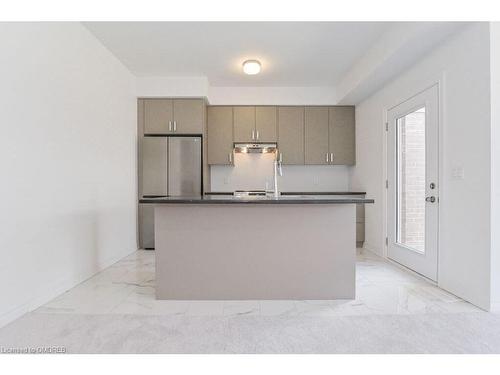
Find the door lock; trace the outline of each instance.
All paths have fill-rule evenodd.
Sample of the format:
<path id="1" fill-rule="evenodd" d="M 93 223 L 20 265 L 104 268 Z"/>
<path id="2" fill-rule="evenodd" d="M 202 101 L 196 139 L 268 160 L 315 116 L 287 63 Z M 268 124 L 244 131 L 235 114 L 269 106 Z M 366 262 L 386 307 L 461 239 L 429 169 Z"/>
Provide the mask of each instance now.
<path id="1" fill-rule="evenodd" d="M 431 197 L 427 197 L 425 198 L 426 202 L 434 203 L 436 201 L 436 197 L 434 196 L 429 196 Z"/>

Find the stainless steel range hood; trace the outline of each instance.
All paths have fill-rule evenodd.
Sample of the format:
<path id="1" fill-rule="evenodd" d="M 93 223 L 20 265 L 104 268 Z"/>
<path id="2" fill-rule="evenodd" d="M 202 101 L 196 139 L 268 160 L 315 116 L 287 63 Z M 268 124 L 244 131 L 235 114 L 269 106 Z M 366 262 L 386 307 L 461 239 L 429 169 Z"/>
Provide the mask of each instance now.
<path id="1" fill-rule="evenodd" d="M 235 143 L 234 146 L 234 152 L 237 153 L 269 153 L 276 152 L 277 148 L 277 144 L 275 143 Z"/>

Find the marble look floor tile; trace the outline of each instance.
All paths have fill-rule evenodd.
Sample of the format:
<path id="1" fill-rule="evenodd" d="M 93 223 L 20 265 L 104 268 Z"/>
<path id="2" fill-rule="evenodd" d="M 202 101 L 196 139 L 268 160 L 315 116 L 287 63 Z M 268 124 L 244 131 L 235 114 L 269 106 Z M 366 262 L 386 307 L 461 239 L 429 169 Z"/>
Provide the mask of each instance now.
<path id="1" fill-rule="evenodd" d="M 352 300 L 318 301 L 193 301 L 163 301 L 155 299 L 155 260 L 154 251 L 137 251 L 70 290 L 38 309 L 37 312 L 52 312 L 64 314 L 85 313 L 103 314 L 101 313 L 151 315 L 199 315 L 203 316 L 236 315 L 307 315 L 316 316 L 393 314 L 454 313 L 482 311 L 472 305 L 428 282 L 424 279 L 373 254 L 365 251 L 358 251 L 356 269 L 356 298 Z"/>
<path id="2" fill-rule="evenodd" d="M 125 285 L 95 285 L 84 283 L 68 291 L 47 304 L 41 307 L 38 311 L 42 312 L 48 309 L 52 312 L 59 312 L 63 313 L 68 312 L 83 314 L 96 314 L 109 313 L 116 306 L 127 298 L 130 293 L 129 288 Z"/>
<path id="3" fill-rule="evenodd" d="M 331 305 L 332 301 L 328 300 L 300 300 L 295 302 L 295 307 L 297 315 L 314 316 L 329 316 L 333 315 L 333 309 Z"/>
<path id="4" fill-rule="evenodd" d="M 222 316 L 224 311 L 224 301 L 189 301 L 189 305 L 187 310 L 186 315 L 191 316 Z"/>
<path id="5" fill-rule="evenodd" d="M 227 316 L 236 315 L 260 315 L 260 301 L 254 300 L 233 300 L 231 301 L 224 301 L 223 306 L 223 314 Z"/>
<path id="6" fill-rule="evenodd" d="M 297 314 L 296 306 L 295 305 L 295 301 L 289 300 L 261 300 L 260 303 L 260 314 L 265 316 L 288 315 L 293 315 Z"/>

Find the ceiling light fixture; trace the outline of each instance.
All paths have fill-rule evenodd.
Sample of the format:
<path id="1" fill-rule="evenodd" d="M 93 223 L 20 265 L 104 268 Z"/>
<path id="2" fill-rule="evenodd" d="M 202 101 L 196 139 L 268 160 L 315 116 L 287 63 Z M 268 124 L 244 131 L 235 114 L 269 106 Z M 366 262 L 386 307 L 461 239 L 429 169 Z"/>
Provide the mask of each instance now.
<path id="1" fill-rule="evenodd" d="M 259 61 L 255 60 L 248 60 L 243 63 L 243 70 L 245 74 L 250 75 L 254 75 L 258 74 L 261 70 L 261 65 Z"/>

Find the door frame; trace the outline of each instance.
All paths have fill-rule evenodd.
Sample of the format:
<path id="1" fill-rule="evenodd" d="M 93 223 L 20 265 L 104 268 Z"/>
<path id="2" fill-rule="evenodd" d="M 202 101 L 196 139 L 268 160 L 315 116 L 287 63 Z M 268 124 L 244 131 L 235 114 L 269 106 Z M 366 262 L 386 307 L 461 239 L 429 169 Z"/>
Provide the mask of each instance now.
<path id="1" fill-rule="evenodd" d="M 383 155 L 382 159 L 383 165 L 383 178 L 381 182 L 382 192 L 382 205 L 383 209 L 382 232 L 382 254 L 384 258 L 393 264 L 410 272 L 426 280 L 439 286 L 440 285 L 441 263 L 440 250 L 443 248 L 441 232 L 442 222 L 441 208 L 446 199 L 444 192 L 445 184 L 444 174 L 443 139 L 444 126 L 446 117 L 446 109 L 444 103 L 445 92 L 446 72 L 441 72 L 440 74 L 432 76 L 425 80 L 422 80 L 418 86 L 414 86 L 408 85 L 402 93 L 396 97 L 392 97 L 388 104 L 382 110 L 382 115 L 383 121 L 382 125 L 383 137 Z M 388 237 L 388 206 L 389 202 L 388 191 L 386 187 L 386 181 L 388 181 L 388 139 L 389 135 L 385 125 L 388 123 L 388 112 L 393 108 L 430 88 L 437 85 L 438 93 L 438 153 L 438 181 L 439 185 L 438 228 L 437 276 L 435 282 L 416 272 L 388 258 L 388 244 L 386 240 Z"/>

